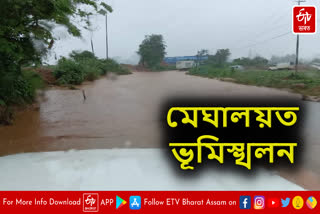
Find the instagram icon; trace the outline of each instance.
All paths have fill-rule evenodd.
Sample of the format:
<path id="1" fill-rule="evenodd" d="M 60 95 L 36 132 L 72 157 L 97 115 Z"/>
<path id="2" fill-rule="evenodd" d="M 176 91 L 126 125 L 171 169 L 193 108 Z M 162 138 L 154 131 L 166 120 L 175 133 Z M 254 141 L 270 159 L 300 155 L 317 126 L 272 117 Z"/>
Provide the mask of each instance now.
<path id="1" fill-rule="evenodd" d="M 264 209 L 265 207 L 265 197 L 263 196 L 255 196 L 254 199 L 254 209 Z"/>

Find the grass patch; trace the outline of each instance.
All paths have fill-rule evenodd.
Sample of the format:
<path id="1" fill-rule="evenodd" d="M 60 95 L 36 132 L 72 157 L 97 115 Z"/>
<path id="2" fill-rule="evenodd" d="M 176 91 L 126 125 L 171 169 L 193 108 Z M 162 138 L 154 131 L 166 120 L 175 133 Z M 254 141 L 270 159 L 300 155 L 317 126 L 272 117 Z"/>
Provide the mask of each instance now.
<path id="1" fill-rule="evenodd" d="M 294 91 L 305 95 L 320 96 L 320 71 L 315 70 L 311 70 L 299 71 L 295 76 L 294 71 L 290 70 L 267 71 L 265 70 L 247 70 L 241 71 L 237 70 L 233 71 L 228 67 L 217 68 L 206 65 L 198 68 L 194 68 L 189 71 L 189 74 L 194 75 L 212 78 L 216 78 L 220 79 L 227 78 L 231 78 L 237 83 L 245 84 L 250 85 L 270 87 L 277 88 L 288 88 Z"/>

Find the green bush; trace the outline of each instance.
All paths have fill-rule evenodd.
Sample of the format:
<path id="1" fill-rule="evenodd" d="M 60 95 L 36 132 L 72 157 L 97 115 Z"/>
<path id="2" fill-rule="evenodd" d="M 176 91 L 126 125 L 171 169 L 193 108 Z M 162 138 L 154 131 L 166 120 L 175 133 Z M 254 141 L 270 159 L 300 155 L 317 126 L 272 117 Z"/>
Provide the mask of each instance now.
<path id="1" fill-rule="evenodd" d="M 58 64 L 54 70 L 54 75 L 56 78 L 58 83 L 62 85 L 75 84 L 81 84 L 85 80 L 93 81 L 98 78 L 102 75 L 104 75 L 108 72 L 113 72 L 120 75 L 125 74 L 129 74 L 131 73 L 128 69 L 123 67 L 115 61 L 111 59 L 99 59 L 92 53 L 88 51 L 78 52 L 74 51 L 69 55 L 70 59 L 63 58 L 58 61 Z"/>
<path id="2" fill-rule="evenodd" d="M 53 74 L 57 80 L 58 84 L 64 85 L 71 84 L 79 85 L 80 84 L 84 81 L 85 74 L 84 72 L 84 68 L 80 66 L 80 64 L 71 59 L 61 58 L 58 62 L 57 66 L 54 70 Z"/>
<path id="3" fill-rule="evenodd" d="M 34 99 L 37 89 L 42 88 L 44 84 L 40 76 L 36 73 L 32 71 L 24 71 L 15 73 L 9 72 L 0 74 L 1 75 L 0 82 L 0 105 L 2 106 L 16 104 L 20 104 L 31 103 Z"/>
<path id="4" fill-rule="evenodd" d="M 123 67 L 118 63 L 115 60 L 111 59 L 102 59 L 100 60 L 101 64 L 101 69 L 102 69 L 104 74 L 108 72 L 112 72 L 118 74 L 118 75 L 122 75 L 131 74 L 131 73 L 128 68 Z"/>
<path id="5" fill-rule="evenodd" d="M 7 73 L 1 78 L 0 87 L 0 99 L 8 105 L 11 104 L 23 104 L 23 103 L 32 101 L 33 97 L 33 92 L 30 83 L 29 83 L 24 79 L 22 75 L 17 74 L 13 73 Z"/>
<path id="6" fill-rule="evenodd" d="M 0 124 L 11 124 L 13 119 L 13 111 L 11 107 L 13 105 L 22 105 L 27 104 L 33 102 L 36 94 L 36 90 L 44 87 L 44 83 L 41 77 L 33 71 L 27 70 L 20 72 L 14 73 L 10 72 L 6 73 L 0 73 Z"/>
<path id="7" fill-rule="evenodd" d="M 96 56 L 91 52 L 87 51 L 80 52 L 76 51 L 72 51 L 72 53 L 68 56 L 74 60 L 78 62 L 81 62 L 83 60 L 92 59 L 97 60 Z"/>
<path id="8" fill-rule="evenodd" d="M 99 76 L 104 75 L 102 67 L 101 69 L 100 61 L 96 59 L 92 59 L 88 58 L 89 59 L 84 59 L 79 62 L 78 62 L 80 66 L 84 69 L 84 79 L 87 80 L 92 81 L 99 78 Z"/>

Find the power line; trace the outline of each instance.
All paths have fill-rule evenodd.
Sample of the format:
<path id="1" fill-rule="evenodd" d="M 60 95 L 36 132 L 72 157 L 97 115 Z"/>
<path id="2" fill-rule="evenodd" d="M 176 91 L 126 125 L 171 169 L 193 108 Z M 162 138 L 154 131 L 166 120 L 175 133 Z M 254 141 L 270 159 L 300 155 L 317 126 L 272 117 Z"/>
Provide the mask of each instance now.
<path id="1" fill-rule="evenodd" d="M 272 37 L 273 38 L 266 39 L 262 41 L 246 46 L 237 48 L 238 49 L 244 49 L 256 46 L 260 44 L 265 43 L 272 40 L 285 36 L 292 33 L 290 32 L 292 31 L 288 32 Z"/>
<path id="2" fill-rule="evenodd" d="M 273 13 L 269 16 L 267 17 L 265 21 L 261 22 L 263 23 L 268 22 L 272 23 L 273 26 L 274 24 L 274 23 L 278 23 L 280 19 L 281 21 L 284 15 L 285 17 L 288 13 L 287 14 L 288 10 L 284 10 L 286 11 L 280 15 L 276 16 L 278 13 L 279 15 L 279 10 L 275 11 L 273 11 Z M 278 25 L 274 26 L 271 27 L 267 30 L 260 31 L 260 33 L 256 33 L 253 35 L 255 38 L 259 37 L 264 34 L 267 34 L 281 27 L 289 25 L 287 24 L 289 23 L 285 23 Z M 234 43 L 236 44 L 247 38 L 247 34 L 246 36 L 240 39 L 237 39 Z M 275 19 L 270 19 L 273 18 Z"/>
<path id="3" fill-rule="evenodd" d="M 264 31 L 259 34 L 256 35 L 256 37 L 259 37 L 273 31 L 277 29 L 282 28 L 285 26 L 288 26 L 288 23 L 283 23 L 285 24 L 278 25 L 270 29 Z"/>

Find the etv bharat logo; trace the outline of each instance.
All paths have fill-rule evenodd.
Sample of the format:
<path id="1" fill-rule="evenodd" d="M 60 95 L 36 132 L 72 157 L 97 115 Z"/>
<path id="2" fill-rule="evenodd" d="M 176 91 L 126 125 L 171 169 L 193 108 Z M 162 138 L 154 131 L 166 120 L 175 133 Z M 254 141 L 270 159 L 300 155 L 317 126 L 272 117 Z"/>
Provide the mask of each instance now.
<path id="1" fill-rule="evenodd" d="M 83 212 L 98 212 L 99 210 L 99 197 L 98 193 L 84 193 L 83 196 Z"/>
<path id="2" fill-rule="evenodd" d="M 316 7 L 314 6 L 294 6 L 293 9 L 293 33 L 296 34 L 312 34 L 316 33 Z"/>

